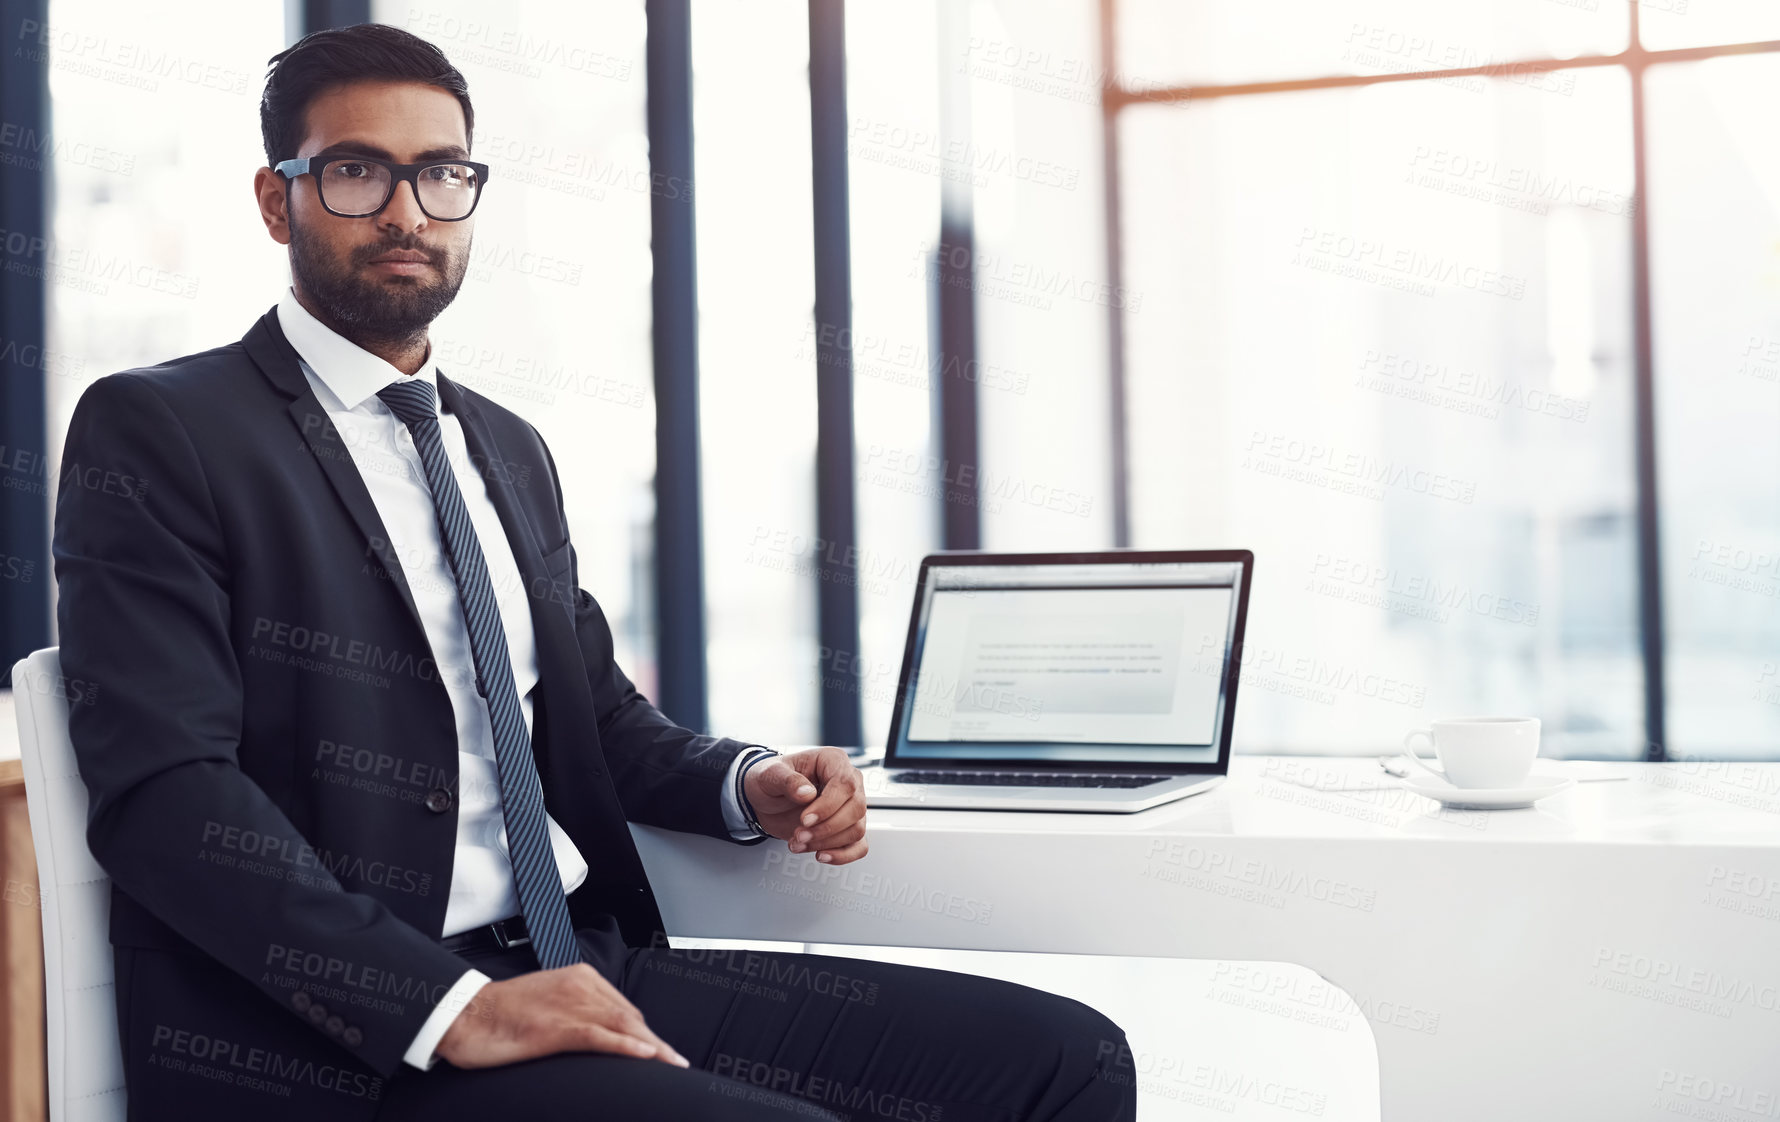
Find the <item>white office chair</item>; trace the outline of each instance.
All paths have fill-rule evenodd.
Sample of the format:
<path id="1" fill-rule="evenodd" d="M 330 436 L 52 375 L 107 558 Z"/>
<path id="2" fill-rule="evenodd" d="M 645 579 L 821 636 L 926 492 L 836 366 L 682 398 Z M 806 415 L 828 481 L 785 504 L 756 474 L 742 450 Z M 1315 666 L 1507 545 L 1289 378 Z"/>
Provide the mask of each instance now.
<path id="1" fill-rule="evenodd" d="M 12 679 L 29 816 L 39 875 L 44 943 L 49 1115 L 51 1122 L 124 1122 L 126 1097 L 115 1004 L 113 955 L 108 936 L 110 881 L 91 855 L 86 840 L 88 795 L 77 769 L 68 729 L 68 705 L 56 647 L 35 651 L 14 665 Z"/>

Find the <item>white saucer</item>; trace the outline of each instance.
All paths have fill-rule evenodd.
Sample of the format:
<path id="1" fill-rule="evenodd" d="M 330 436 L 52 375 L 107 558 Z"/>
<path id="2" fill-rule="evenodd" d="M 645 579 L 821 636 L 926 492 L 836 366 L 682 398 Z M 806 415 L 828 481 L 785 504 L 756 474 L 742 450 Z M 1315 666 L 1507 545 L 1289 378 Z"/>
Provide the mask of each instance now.
<path id="1" fill-rule="evenodd" d="M 1411 776 L 1403 780 L 1404 786 L 1415 793 L 1434 799 L 1451 808 L 1487 810 L 1527 808 L 1539 800 L 1565 791 L 1576 783 L 1573 777 L 1531 777 L 1533 781 L 1527 785 L 1514 788 L 1459 788 L 1433 777 Z"/>

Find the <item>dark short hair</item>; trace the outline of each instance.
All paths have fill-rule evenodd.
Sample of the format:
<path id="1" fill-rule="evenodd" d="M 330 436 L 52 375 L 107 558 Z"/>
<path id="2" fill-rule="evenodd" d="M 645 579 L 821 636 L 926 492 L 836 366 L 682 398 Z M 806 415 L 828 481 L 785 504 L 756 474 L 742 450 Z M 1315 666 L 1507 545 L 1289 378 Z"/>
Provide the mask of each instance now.
<path id="1" fill-rule="evenodd" d="M 415 81 L 437 86 L 455 95 L 463 109 L 467 149 L 473 141 L 474 115 L 465 79 L 437 46 L 405 30 L 385 24 L 369 23 L 312 32 L 272 58 L 260 104 L 262 135 L 269 167 L 296 154 L 306 134 L 305 112 L 312 101 L 326 90 L 357 81 Z"/>

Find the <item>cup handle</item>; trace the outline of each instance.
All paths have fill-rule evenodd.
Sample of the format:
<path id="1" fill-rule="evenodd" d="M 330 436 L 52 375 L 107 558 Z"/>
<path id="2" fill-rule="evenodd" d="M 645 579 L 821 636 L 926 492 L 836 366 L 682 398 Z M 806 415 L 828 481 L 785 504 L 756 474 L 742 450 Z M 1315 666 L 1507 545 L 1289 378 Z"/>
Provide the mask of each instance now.
<path id="1" fill-rule="evenodd" d="M 1415 751 L 1415 742 L 1418 737 L 1426 738 L 1432 748 L 1434 741 L 1432 727 L 1425 727 L 1412 730 L 1404 738 L 1404 751 L 1408 758 L 1428 772 L 1443 780 L 1451 781 L 1443 771 L 1432 766 L 1420 757 Z"/>

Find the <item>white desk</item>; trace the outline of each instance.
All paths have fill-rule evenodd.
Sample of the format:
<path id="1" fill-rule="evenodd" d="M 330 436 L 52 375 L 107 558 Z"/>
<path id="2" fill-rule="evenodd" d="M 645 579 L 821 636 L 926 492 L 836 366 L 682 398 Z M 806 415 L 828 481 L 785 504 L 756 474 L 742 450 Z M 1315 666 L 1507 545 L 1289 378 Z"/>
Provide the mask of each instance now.
<path id="1" fill-rule="evenodd" d="M 1277 962 L 1306 965 L 1353 996 L 1374 1030 L 1385 1122 L 1780 1117 L 1780 764 L 1613 764 L 1540 761 L 1538 771 L 1629 777 L 1619 782 L 1585 783 L 1530 810 L 1455 812 L 1395 787 L 1370 759 L 1238 757 L 1230 780 L 1215 791 L 1131 816 L 872 809 L 870 855 L 845 867 L 824 866 L 773 841 L 751 848 L 633 825 L 670 931 L 693 937 Z M 1259 971 L 1230 983 L 1313 1018 L 1328 997 L 1295 973 Z"/>

